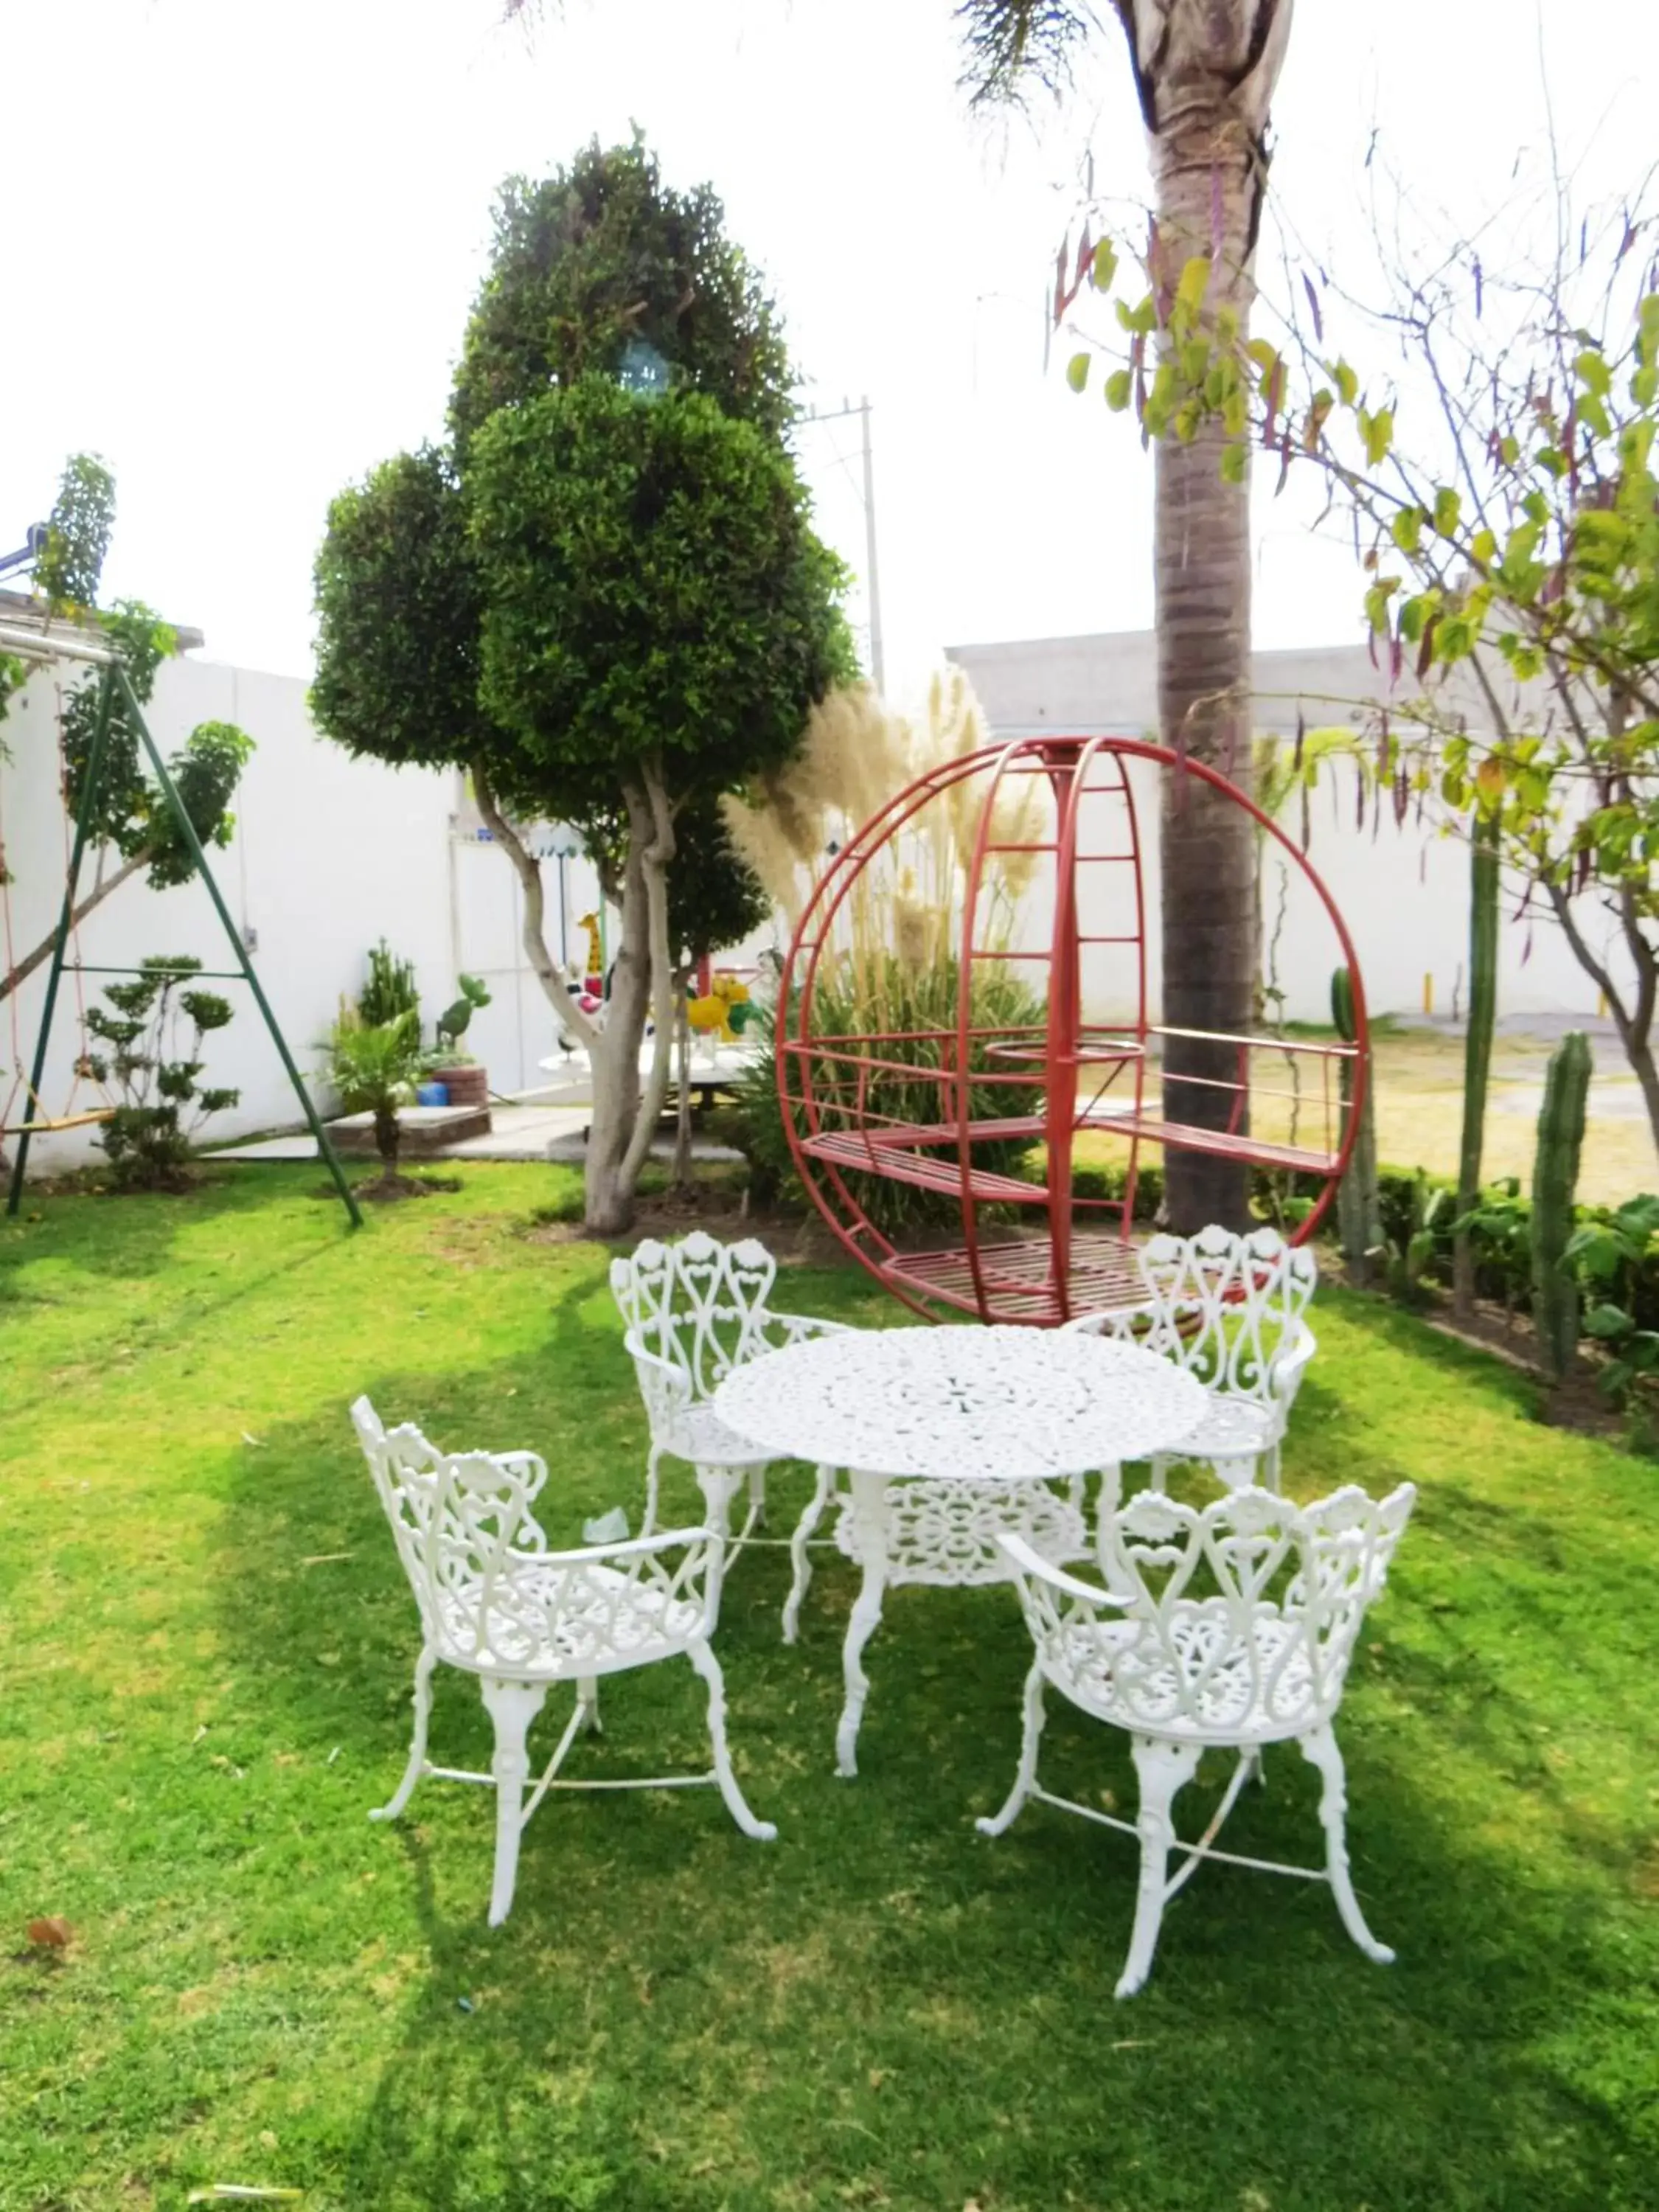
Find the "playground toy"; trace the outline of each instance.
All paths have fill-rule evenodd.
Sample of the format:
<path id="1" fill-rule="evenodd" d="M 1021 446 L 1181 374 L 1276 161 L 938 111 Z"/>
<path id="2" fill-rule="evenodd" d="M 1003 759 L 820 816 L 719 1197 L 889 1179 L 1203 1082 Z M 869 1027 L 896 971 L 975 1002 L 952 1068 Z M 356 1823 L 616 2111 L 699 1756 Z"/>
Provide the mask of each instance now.
<path id="1" fill-rule="evenodd" d="M 86 766 L 76 798 L 73 838 L 67 857 L 64 897 L 54 939 L 32 1066 L 26 1074 L 14 1045 L 16 1080 L 1 1121 L 16 1139 L 5 1212 L 15 1217 L 20 1207 L 32 1138 L 111 1119 L 115 1109 L 110 1100 L 94 1110 L 76 1112 L 73 1104 L 82 1080 L 95 1079 L 88 1036 L 82 979 L 86 973 L 138 975 L 137 967 L 87 963 L 80 957 L 76 896 L 98 805 L 118 699 L 125 731 L 137 739 L 223 930 L 236 965 L 230 970 L 192 969 L 192 980 L 246 981 L 293 1087 L 302 1114 L 354 1228 L 362 1225 L 361 1212 L 295 1063 L 209 865 L 197 830 L 154 739 L 125 671 L 103 635 L 56 628 L 49 638 L 24 624 L 0 621 L 0 648 L 35 662 L 69 659 L 100 668 L 97 717 Z M 61 981 L 65 972 L 72 975 L 80 1016 L 79 1043 L 70 1101 L 55 1117 L 42 1107 L 41 1088 Z M 8 942 L 9 997 L 15 1024 L 19 980 Z M 29 1101 L 25 1120 L 12 1124 L 11 1111 L 20 1088 Z"/>
<path id="2" fill-rule="evenodd" d="M 590 997 L 602 1000 L 605 995 L 603 939 L 600 919 L 597 912 L 591 911 L 578 918 L 577 927 L 587 934 L 587 954 L 584 974 L 584 989 Z M 584 1005 L 584 1011 L 591 1011 Z"/>
<path id="3" fill-rule="evenodd" d="M 833 857 L 804 911 L 780 985 L 775 1050 L 785 1127 L 799 1176 L 836 1237 L 902 1302 L 933 1319 L 950 1310 L 1052 1328 L 1083 1313 L 1133 1308 L 1144 1297 L 1130 1241 L 1142 1147 L 1218 1156 L 1279 1173 L 1309 1204 L 1292 1241 L 1310 1236 L 1331 1201 L 1351 1152 L 1368 1083 L 1368 1027 L 1356 956 L 1340 912 L 1304 855 L 1261 809 L 1218 770 L 1150 741 L 1043 734 L 988 746 L 935 765 L 888 803 Z M 1153 1020 L 1139 806 L 1193 804 L 1211 795 L 1244 810 L 1286 866 L 1294 927 L 1325 930 L 1334 958 L 1352 975 L 1354 1035 L 1334 1042 L 1167 1026 Z M 909 1184 L 955 1206 L 960 1233 L 936 1249 L 902 1249 L 872 1221 L 862 1197 L 875 1179 Z M 896 986 L 920 974 L 937 985 L 945 1018 L 897 1024 L 881 1017 L 885 1003 L 927 1003 Z M 1118 1167 L 1120 1195 L 1077 1196 L 1072 1173 L 1084 1138 L 1089 1164 Z M 916 867 L 924 860 L 944 890 L 919 897 Z M 1047 1159 L 1018 1171 L 1041 1145 Z"/>

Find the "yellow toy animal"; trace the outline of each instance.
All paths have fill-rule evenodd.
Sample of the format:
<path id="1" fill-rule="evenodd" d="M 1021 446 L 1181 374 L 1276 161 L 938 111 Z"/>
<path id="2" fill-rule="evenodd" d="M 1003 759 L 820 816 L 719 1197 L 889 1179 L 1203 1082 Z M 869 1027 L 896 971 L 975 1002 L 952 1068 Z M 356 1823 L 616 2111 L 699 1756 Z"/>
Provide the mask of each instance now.
<path id="1" fill-rule="evenodd" d="M 597 912 L 590 912 L 578 918 L 577 927 L 586 933 L 588 941 L 586 962 L 584 975 L 590 988 L 603 996 L 603 951 L 599 921 Z"/>
<path id="2" fill-rule="evenodd" d="M 750 996 L 748 988 L 735 975 L 721 972 L 712 978 L 709 994 L 688 1001 L 688 1020 L 694 1032 L 714 1035 L 720 1042 L 735 1042 L 745 1021 Z"/>

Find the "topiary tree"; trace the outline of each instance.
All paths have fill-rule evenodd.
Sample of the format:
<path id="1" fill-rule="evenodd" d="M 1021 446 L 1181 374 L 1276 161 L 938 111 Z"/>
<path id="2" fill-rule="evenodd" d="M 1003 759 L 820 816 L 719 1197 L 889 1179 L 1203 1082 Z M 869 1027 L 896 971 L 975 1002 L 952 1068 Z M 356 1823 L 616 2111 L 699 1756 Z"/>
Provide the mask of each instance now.
<path id="1" fill-rule="evenodd" d="M 498 196 L 491 265 L 467 326 L 451 406 L 451 424 L 459 451 L 495 410 L 594 372 L 613 378 L 648 374 L 650 355 L 659 357 L 672 384 L 704 391 L 726 414 L 780 437 L 793 417 L 792 374 L 774 307 L 757 274 L 724 231 L 724 209 L 708 185 L 682 194 L 663 185 L 657 162 L 637 132 L 629 144 L 603 150 L 596 140 L 544 181 L 508 178 Z"/>
<path id="2" fill-rule="evenodd" d="M 234 1010 L 224 996 L 189 986 L 203 963 L 194 957 L 145 957 L 133 979 L 104 988 L 109 1007 L 88 1009 L 86 1027 L 101 1048 L 89 1056 L 90 1071 L 99 1083 L 113 1083 L 121 1097 L 98 1139 L 110 1163 L 115 1188 L 125 1191 L 185 1188 L 194 1134 L 207 1117 L 238 1103 L 238 1090 L 202 1086 L 204 1039 L 230 1023 Z"/>
<path id="3" fill-rule="evenodd" d="M 805 495 L 785 450 L 698 392 L 644 400 L 597 376 L 497 413 L 475 438 L 469 474 L 484 599 L 482 696 L 520 754 L 536 763 L 556 813 L 579 822 L 619 797 L 622 804 L 621 927 L 605 1030 L 592 1036 L 595 1108 L 587 1153 L 587 1222 L 604 1234 L 623 1229 L 668 1080 L 674 961 L 667 904 L 677 815 L 686 804 L 787 757 L 798 747 L 811 704 L 853 668 L 849 638 L 837 605 L 842 571 L 808 527 Z M 499 813 L 491 819 L 486 781 L 477 786 L 485 818 L 524 872 L 534 866 Z M 648 1006 L 658 1028 L 658 1053 L 642 1097 L 637 1061 Z"/>
<path id="4" fill-rule="evenodd" d="M 853 670 L 852 642 L 839 606 L 844 574 L 810 528 L 805 494 L 776 430 L 787 416 L 787 368 L 768 302 L 738 250 L 724 240 L 713 195 L 668 193 L 638 141 L 607 155 L 592 149 L 542 187 L 513 183 L 504 192 L 495 263 L 470 327 L 455 388 L 456 449 L 401 455 L 335 501 L 317 568 L 319 668 L 312 701 L 319 725 L 349 748 L 387 760 L 465 767 L 482 815 L 520 878 L 526 955 L 560 1020 L 581 1034 L 593 1061 L 594 1097 L 586 1165 L 586 1222 L 599 1234 L 623 1230 L 670 1074 L 674 952 L 668 893 L 680 819 L 793 752 L 814 701 Z M 604 1027 L 584 1018 L 547 943 L 541 872 L 515 824 L 540 817 L 568 820 L 581 830 L 622 921 Z M 648 344 L 662 374 L 631 389 L 629 345 Z M 657 1051 L 643 1092 L 638 1064 L 647 1011 L 657 1021 Z"/>

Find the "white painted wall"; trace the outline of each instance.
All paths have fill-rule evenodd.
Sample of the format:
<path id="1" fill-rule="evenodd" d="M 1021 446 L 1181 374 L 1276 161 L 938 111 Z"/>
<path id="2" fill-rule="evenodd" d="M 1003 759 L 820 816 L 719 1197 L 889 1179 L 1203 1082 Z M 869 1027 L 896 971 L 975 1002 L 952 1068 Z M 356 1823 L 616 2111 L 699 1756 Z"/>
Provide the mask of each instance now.
<path id="1" fill-rule="evenodd" d="M 235 798 L 236 830 L 230 847 L 210 858 L 235 923 L 257 933 L 254 963 L 295 1059 L 307 1073 L 343 994 L 355 996 L 364 979 L 367 949 L 381 937 L 415 965 L 427 1024 L 456 996 L 459 972 L 483 973 L 495 1001 L 474 1017 L 466 1042 L 500 1091 L 524 1090 L 544 1081 L 535 1061 L 553 1050 L 553 1016 L 520 952 L 517 882 L 505 857 L 470 834 L 457 776 L 354 760 L 314 732 L 301 682 L 186 657 L 160 671 L 149 720 L 162 754 L 170 755 L 202 720 L 230 720 L 248 731 L 257 747 Z M 55 679 L 43 672 L 13 702 L 3 731 L 11 759 L 0 764 L 0 811 L 9 865 L 13 943 L 21 953 L 52 928 L 62 900 L 67 853 L 58 778 Z M 133 963 L 147 954 L 195 954 L 210 969 L 234 966 L 204 886 L 198 882 L 155 892 L 138 876 L 120 888 L 82 927 L 79 955 L 86 963 Z M 296 1122 L 301 1110 L 245 983 L 216 984 L 237 1006 L 234 1023 L 209 1040 L 206 1081 L 240 1087 L 242 1104 L 209 1126 L 220 1137 Z M 12 1087 L 14 1044 L 26 1068 L 31 1062 L 46 980 L 44 968 L 0 1007 L 0 1104 Z M 42 1095 L 50 1113 L 60 1113 L 70 1094 L 80 1037 L 75 977 L 64 976 Z M 46 1176 L 97 1158 L 95 1127 L 35 1139 L 29 1172 Z M 596 881 L 584 861 L 568 870 L 572 919 L 595 902 Z M 88 1005 L 112 976 L 80 978 Z M 546 866 L 556 950 L 556 866 Z M 98 1103 L 83 1087 L 77 1106 Z M 21 1093 L 9 1119 L 23 1118 Z"/>
<path id="2" fill-rule="evenodd" d="M 1468 957 L 1468 855 L 1464 846 L 1437 833 L 1431 818 L 1396 829 L 1385 799 L 1380 826 L 1356 823 L 1354 767 L 1336 763 L 1311 798 L 1309 860 L 1326 881 L 1354 939 L 1372 1012 L 1420 1013 L 1425 975 L 1433 978 L 1434 1012 L 1448 1014 Z M 952 647 L 948 657 L 964 668 L 997 736 L 1057 732 L 1142 737 L 1157 731 L 1155 638 L 1151 631 Z M 1257 732 L 1291 739 L 1300 710 L 1309 727 L 1346 720 L 1346 702 L 1382 699 L 1386 682 L 1362 646 L 1256 653 L 1253 719 Z M 1499 1014 L 1595 1014 L 1598 994 L 1547 913 L 1516 921 L 1519 886 L 1507 888 L 1500 939 Z M 1328 1020 L 1332 937 L 1298 870 L 1294 872 L 1278 973 L 1291 1019 Z M 1155 1012 L 1160 995 L 1156 939 L 1158 771 L 1143 769 L 1134 777 L 1148 875 L 1150 992 Z M 1601 944 L 1618 977 L 1626 971 L 1609 927 Z M 1292 799 L 1281 824 L 1299 842 L 1299 805 Z M 1268 927 L 1277 896 L 1277 863 L 1269 870 Z"/>

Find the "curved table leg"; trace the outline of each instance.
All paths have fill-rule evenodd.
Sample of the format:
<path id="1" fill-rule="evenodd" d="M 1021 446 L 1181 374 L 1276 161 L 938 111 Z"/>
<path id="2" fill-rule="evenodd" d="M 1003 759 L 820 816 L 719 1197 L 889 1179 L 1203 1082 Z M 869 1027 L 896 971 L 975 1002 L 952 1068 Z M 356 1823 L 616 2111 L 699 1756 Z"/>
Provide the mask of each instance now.
<path id="1" fill-rule="evenodd" d="M 845 1700 L 836 1734 L 837 1773 L 845 1778 L 856 1776 L 856 1743 L 870 1682 L 861 1663 L 864 1649 L 880 1621 L 888 1564 L 887 1477 L 848 1470 L 852 1498 L 851 1526 L 862 1576 L 860 1590 L 850 1616 L 843 1649 Z"/>

